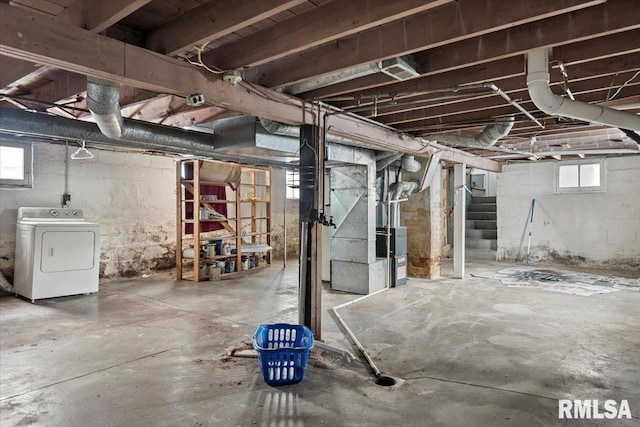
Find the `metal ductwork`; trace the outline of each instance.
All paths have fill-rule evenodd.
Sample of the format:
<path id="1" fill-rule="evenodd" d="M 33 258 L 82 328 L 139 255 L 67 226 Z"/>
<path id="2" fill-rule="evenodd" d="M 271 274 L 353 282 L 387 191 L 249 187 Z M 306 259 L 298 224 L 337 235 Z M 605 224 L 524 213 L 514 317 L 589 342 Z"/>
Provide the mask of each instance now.
<path id="1" fill-rule="evenodd" d="M 477 136 L 469 136 L 454 132 L 428 135 L 428 138 L 440 142 L 462 147 L 477 148 L 488 148 L 493 146 L 501 138 L 507 135 L 513 127 L 516 119 L 512 116 L 505 121 L 498 122 L 488 125 Z"/>
<path id="2" fill-rule="evenodd" d="M 198 132 L 189 132 L 181 129 L 155 125 L 149 123 L 127 119 L 123 119 L 119 104 L 120 86 L 114 83 L 88 76 L 87 83 L 87 103 L 99 129 L 107 138 L 132 142 L 148 143 L 167 148 L 175 146 L 176 147 L 185 148 L 200 144 L 199 150 L 203 149 L 210 154 L 214 149 L 212 136 Z"/>
<path id="3" fill-rule="evenodd" d="M 294 137 L 299 139 L 300 131 L 300 127 L 285 124 L 261 118 L 259 120 L 261 125 L 270 133 L 278 135 Z M 329 134 L 327 133 L 325 137 L 327 142 L 340 144 L 354 146 L 365 146 L 361 142 L 335 135 Z"/>
<path id="4" fill-rule="evenodd" d="M 213 135 L 127 119 L 123 120 L 125 129 L 133 129 L 133 134 L 140 138 L 136 141 L 110 138 L 104 135 L 93 123 L 56 116 L 45 113 L 38 113 L 14 109 L 0 108 L 0 132 L 12 135 L 36 137 L 51 140 L 64 140 L 85 141 L 99 146 L 128 149 L 145 150 L 174 154 L 179 154 L 206 157 L 219 160 L 234 161 L 240 161 L 258 166 L 286 166 L 286 163 L 223 153 L 213 150 Z"/>
<path id="5" fill-rule="evenodd" d="M 610 108 L 573 100 L 554 94 L 549 87 L 550 78 L 548 52 L 546 48 L 540 48 L 528 52 L 528 64 L 527 85 L 531 99 L 537 108 L 550 115 L 561 116 L 615 127 L 640 132 L 640 116 L 632 113 L 620 111 Z"/>
<path id="6" fill-rule="evenodd" d="M 100 79 L 92 77 L 87 77 L 87 103 L 90 111 L 96 123 L 103 134 L 110 138 L 118 139 L 123 137 L 125 128 L 119 104 L 120 92 L 120 85 Z"/>

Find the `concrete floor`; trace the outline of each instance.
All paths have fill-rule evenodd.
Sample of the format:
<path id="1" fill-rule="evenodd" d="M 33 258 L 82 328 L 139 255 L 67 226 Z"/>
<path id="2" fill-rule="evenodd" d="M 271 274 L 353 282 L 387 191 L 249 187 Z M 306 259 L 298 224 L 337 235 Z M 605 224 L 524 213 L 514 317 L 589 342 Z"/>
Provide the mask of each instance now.
<path id="1" fill-rule="evenodd" d="M 34 304 L 9 296 L 0 297 L 0 426 L 252 426 L 424 426 L 540 426 L 567 425 L 558 418 L 558 398 L 628 400 L 634 420 L 579 421 L 575 425 L 640 425 L 640 292 L 624 291 L 586 297 L 506 287 L 500 282 L 477 277 L 431 281 L 411 279 L 406 286 L 386 291 L 339 310 L 384 373 L 403 379 L 395 387 L 376 386 L 363 363 L 347 361 L 332 352 L 314 352 L 303 383 L 274 388 L 263 383 L 256 359 L 228 357 L 225 350 L 248 342 L 258 323 L 296 320 L 297 264 L 284 269 L 276 265 L 232 280 L 199 283 L 177 282 L 164 273 L 131 280 L 102 282 L 99 294 L 40 301 Z M 328 344 L 353 351 L 327 313 L 323 320 L 323 337 Z M 491 262 L 468 263 L 466 272 L 484 277 L 511 265 Z M 352 300 L 356 296 L 324 290 L 324 309 Z"/>

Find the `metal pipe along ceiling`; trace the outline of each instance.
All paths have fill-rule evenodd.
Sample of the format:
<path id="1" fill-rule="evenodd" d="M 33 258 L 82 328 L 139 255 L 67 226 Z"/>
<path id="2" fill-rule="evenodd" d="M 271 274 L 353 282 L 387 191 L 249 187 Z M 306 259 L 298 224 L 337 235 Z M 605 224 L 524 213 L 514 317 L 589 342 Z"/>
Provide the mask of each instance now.
<path id="1" fill-rule="evenodd" d="M 134 121 L 129 119 L 123 119 L 125 128 L 136 128 L 135 135 L 144 136 L 145 142 L 109 138 L 100 131 L 94 123 L 54 116 L 46 113 L 38 113 L 14 109 L 0 108 L 0 132 L 14 135 L 66 140 L 84 141 L 108 147 L 145 150 L 176 154 L 189 155 L 236 162 L 240 161 L 258 166 L 267 166 L 286 167 L 287 163 L 275 161 L 266 161 L 249 157 L 214 152 L 212 143 L 213 135 L 154 124 Z"/>
<path id="2" fill-rule="evenodd" d="M 478 148 L 488 148 L 493 146 L 501 138 L 505 136 L 510 132 L 514 125 L 515 121 L 515 117 L 509 117 L 507 121 L 494 123 L 486 126 L 477 136 L 469 136 L 453 133 L 432 134 L 427 136 L 427 138 L 441 142 L 463 147 Z"/>
<path id="3" fill-rule="evenodd" d="M 640 116 L 632 113 L 620 111 L 610 108 L 573 100 L 554 94 L 549 87 L 550 76 L 547 48 L 540 48 L 528 52 L 528 64 L 527 85 L 531 99 L 537 108 L 550 115 L 561 116 L 616 127 L 622 129 L 627 129 L 640 132 Z"/>
<path id="4" fill-rule="evenodd" d="M 120 86 L 110 82 L 90 77 L 87 80 L 87 102 L 90 110 L 101 132 L 109 138 L 133 142 L 149 143 L 167 147 L 173 146 L 185 148 L 191 146 L 201 144 L 200 148 L 210 152 L 214 149 L 212 136 L 203 133 L 186 131 L 181 129 L 155 125 L 139 121 L 123 119 L 119 104 Z"/>

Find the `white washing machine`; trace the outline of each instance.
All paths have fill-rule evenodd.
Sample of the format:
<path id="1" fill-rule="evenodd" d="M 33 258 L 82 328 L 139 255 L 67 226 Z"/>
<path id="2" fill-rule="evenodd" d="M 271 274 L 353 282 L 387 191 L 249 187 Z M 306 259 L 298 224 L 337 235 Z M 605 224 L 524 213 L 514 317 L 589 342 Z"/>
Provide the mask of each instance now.
<path id="1" fill-rule="evenodd" d="M 41 208 L 23 207 L 18 209 L 14 277 L 14 292 L 33 301 L 39 299 L 72 295 L 93 293 L 98 291 L 100 256 L 100 224 L 84 221 L 82 210 L 63 208 Z"/>

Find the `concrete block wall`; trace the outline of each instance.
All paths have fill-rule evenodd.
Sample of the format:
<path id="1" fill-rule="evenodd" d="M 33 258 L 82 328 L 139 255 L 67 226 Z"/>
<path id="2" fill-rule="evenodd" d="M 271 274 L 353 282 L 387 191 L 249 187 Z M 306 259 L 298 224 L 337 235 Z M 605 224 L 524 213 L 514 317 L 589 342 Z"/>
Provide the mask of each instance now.
<path id="1" fill-rule="evenodd" d="M 522 260 L 526 254 L 529 213 L 531 199 L 536 198 L 532 242 L 532 261 L 537 262 L 552 262 L 566 264 L 583 264 L 640 269 L 640 179 L 640 156 L 606 158 L 604 163 L 606 184 L 604 192 L 592 193 L 554 194 L 554 162 L 547 162 L 505 165 L 502 173 L 498 175 L 497 213 L 498 219 L 498 260 Z"/>

